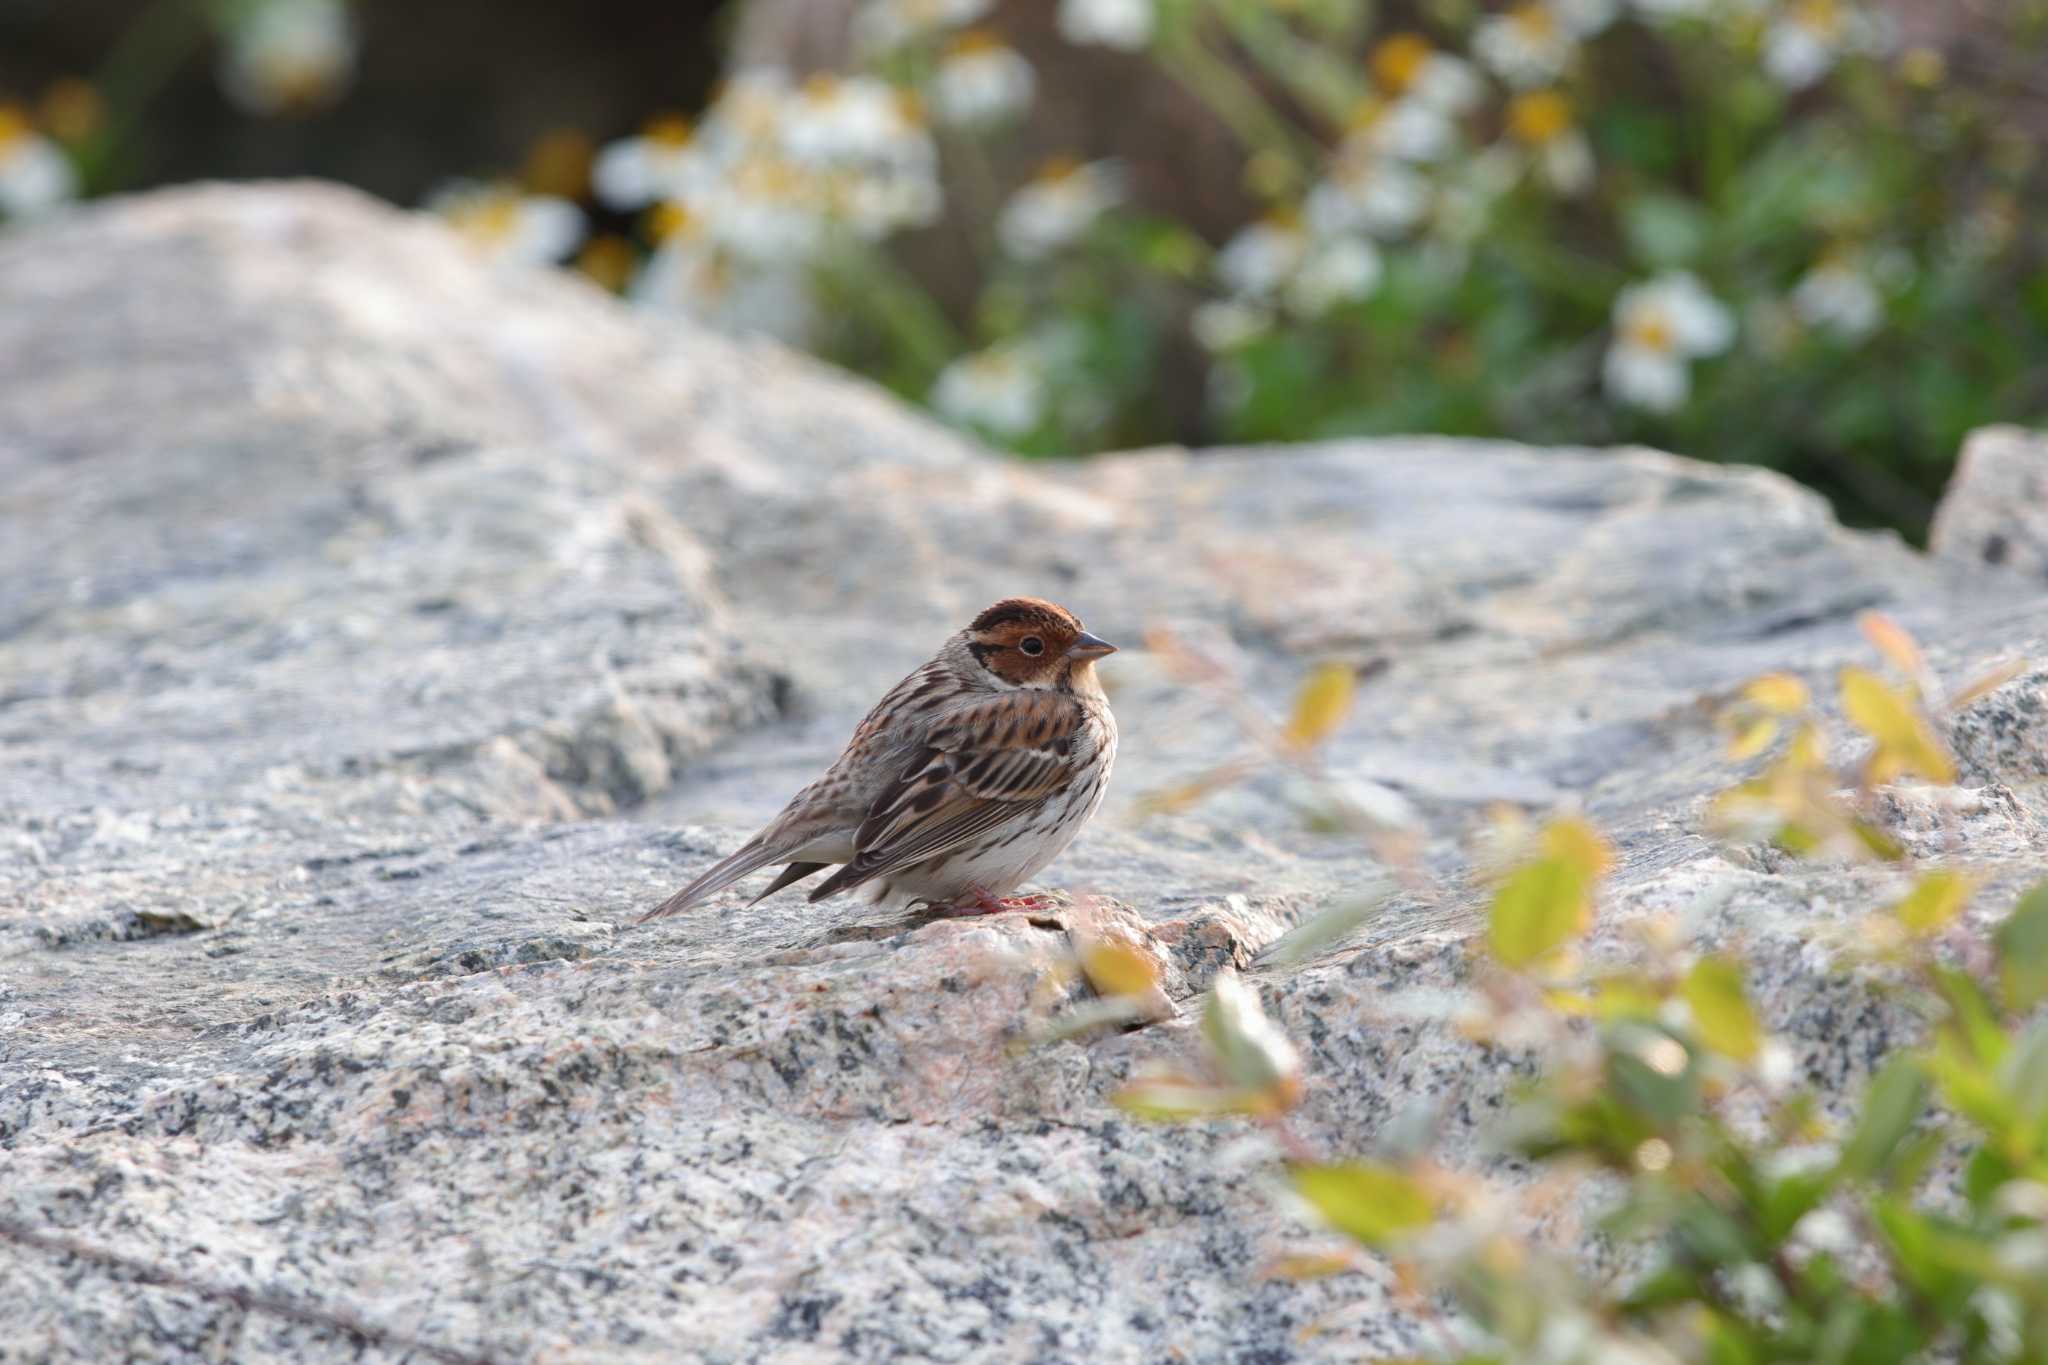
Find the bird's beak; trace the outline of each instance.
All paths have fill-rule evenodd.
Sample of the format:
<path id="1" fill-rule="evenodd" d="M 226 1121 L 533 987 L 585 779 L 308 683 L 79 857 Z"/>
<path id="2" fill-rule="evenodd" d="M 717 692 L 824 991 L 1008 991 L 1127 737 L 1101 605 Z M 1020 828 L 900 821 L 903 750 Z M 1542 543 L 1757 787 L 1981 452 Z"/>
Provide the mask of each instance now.
<path id="1" fill-rule="evenodd" d="M 1090 661 L 1118 651 L 1117 647 L 1092 634 L 1084 632 L 1075 641 L 1066 652 L 1066 657 L 1078 661 Z"/>

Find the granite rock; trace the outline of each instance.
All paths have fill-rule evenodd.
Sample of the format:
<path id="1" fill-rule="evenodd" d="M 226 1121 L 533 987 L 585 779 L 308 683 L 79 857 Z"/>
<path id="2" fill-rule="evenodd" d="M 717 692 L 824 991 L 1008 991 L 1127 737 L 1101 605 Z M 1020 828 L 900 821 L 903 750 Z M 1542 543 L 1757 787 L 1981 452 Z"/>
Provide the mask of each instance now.
<path id="1" fill-rule="evenodd" d="M 1968 438 L 1930 529 L 1930 551 L 1937 556 L 2009 569 L 2040 583 L 2048 580 L 2048 435 L 2009 425 L 1982 429 Z"/>
<path id="2" fill-rule="evenodd" d="M 738 841 L 830 756 L 869 702 L 979 606 L 1011 591 L 1057 597 L 1128 649 L 1104 666 L 1125 731 L 1113 801 L 1046 883 L 1113 898 L 1116 932 L 1154 952 L 1183 1006 L 1225 964 L 1245 971 L 1309 1059 L 1303 1137 L 1333 1151 L 1368 1151 L 1392 1117 L 1434 1105 L 1450 1152 L 1471 1154 L 1515 1062 L 1465 1043 L 1428 1002 L 1463 979 L 1473 908 L 1466 842 L 1494 805 L 1583 806 L 1620 852 L 1602 930 L 1664 913 L 1753 955 L 1761 1005 L 1808 1075 L 1848 1092 L 1906 1025 L 1828 964 L 1843 925 L 1900 888 L 1897 872 L 1785 864 L 1702 836 L 1703 802 L 1730 779 L 1711 712 L 1747 676 L 1868 660 L 1855 617 L 1878 606 L 1920 634 L 1945 677 L 2048 646 L 2048 603 L 2020 576 L 1838 528 L 1819 499 L 1775 477 L 1641 452 L 1550 451 L 1420 438 L 1200 453 L 1154 450 L 1067 466 L 1004 463 L 862 385 L 785 352 L 644 321 L 566 276 L 486 270 L 440 227 L 317 184 L 183 190 L 106 205 L 0 239 L 0 910 L 0 1295 L 13 1306 L 0 1359 L 320 1360 L 1335 1359 L 1423 1350 L 1423 1328 L 1365 1280 L 1279 1283 L 1257 1272 L 1302 1237 L 1234 1128 L 1147 1128 L 1107 1103 L 1132 1068 L 1188 1052 L 1190 1014 L 1017 1051 L 1016 1033 L 1083 992 L 1068 975 L 1070 912 L 956 922 L 738 889 L 694 914 L 637 928 L 636 915 Z M 1382 878 L 1368 854 L 1305 828 L 1290 785 L 1262 776 L 1178 814 L 1136 819 L 1135 800 L 1233 757 L 1244 743 L 1218 699 L 1175 682 L 1146 641 L 1157 628 L 1207 652 L 1254 703 L 1278 711 L 1310 663 L 1345 659 L 1368 671 L 1357 713 L 1327 750 L 1331 776 L 1412 807 L 1436 891 L 1399 896 L 1350 941 L 1284 970 L 1260 956 L 1292 924 Z M 2045 871 L 2041 671 L 2021 674 L 1956 722 L 1966 790 L 1894 792 L 1880 815 L 1916 851 L 1985 868 L 1984 917 Z"/>

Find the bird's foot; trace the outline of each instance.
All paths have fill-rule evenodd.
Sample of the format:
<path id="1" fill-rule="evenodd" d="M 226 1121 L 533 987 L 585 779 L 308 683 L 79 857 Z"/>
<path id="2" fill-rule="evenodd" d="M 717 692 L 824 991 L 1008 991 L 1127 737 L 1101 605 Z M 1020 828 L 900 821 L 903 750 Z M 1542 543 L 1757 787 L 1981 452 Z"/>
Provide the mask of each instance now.
<path id="1" fill-rule="evenodd" d="M 998 898 L 984 889 L 974 888 L 947 909 L 953 916 L 966 917 L 997 914 L 1014 911 L 1041 911 L 1052 908 L 1056 904 L 1050 897 L 1038 895 Z"/>

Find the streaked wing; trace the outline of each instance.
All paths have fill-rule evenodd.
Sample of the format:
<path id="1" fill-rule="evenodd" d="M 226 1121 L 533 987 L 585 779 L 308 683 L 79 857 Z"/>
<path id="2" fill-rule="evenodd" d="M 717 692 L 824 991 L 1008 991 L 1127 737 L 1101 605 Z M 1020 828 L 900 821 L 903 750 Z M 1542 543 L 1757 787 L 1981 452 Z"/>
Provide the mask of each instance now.
<path id="1" fill-rule="evenodd" d="M 1074 777 L 1073 744 L 1085 716 L 1079 703 L 1068 694 L 1034 689 L 1008 692 L 951 713 L 932 728 L 925 746 L 875 800 L 855 835 L 855 857 L 809 894 L 816 900 L 935 856 L 986 831 L 1064 788 Z"/>

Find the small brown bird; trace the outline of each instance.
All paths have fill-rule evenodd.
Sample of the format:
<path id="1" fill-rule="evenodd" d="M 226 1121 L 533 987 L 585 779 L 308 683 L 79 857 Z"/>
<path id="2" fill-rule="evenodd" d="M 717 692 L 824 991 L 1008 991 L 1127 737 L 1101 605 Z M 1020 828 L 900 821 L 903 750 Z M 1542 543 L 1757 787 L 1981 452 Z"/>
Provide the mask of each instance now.
<path id="1" fill-rule="evenodd" d="M 641 920 L 681 913 L 769 863 L 788 864 L 756 901 L 837 863 L 838 869 L 807 893 L 811 901 L 870 884 L 878 901 L 894 896 L 985 914 L 1015 907 L 1000 898 L 1052 862 L 1091 817 L 1103 798 L 1116 749 L 1117 729 L 1093 663 L 1117 648 L 1089 633 L 1072 613 L 1048 601 L 1019 597 L 996 602 L 894 688 L 870 711 L 830 770 L 802 791 L 761 831 Z"/>

